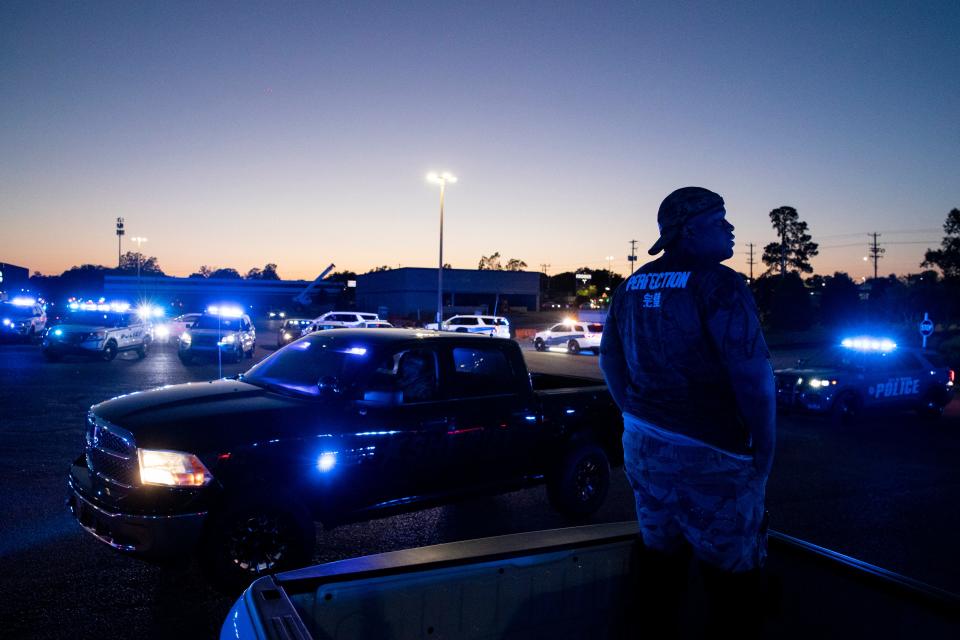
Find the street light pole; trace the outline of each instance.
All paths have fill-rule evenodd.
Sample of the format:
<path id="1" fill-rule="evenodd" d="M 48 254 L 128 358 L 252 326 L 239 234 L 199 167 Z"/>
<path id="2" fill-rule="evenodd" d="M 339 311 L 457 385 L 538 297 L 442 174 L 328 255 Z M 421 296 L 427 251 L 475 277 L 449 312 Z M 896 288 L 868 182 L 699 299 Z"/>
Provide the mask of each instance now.
<path id="1" fill-rule="evenodd" d="M 457 178 L 449 172 L 436 173 L 432 172 L 427 175 L 427 180 L 432 183 L 440 185 L 440 211 L 439 244 L 438 281 L 437 302 L 437 311 L 436 315 L 437 329 L 440 330 L 442 321 L 442 291 L 443 257 L 443 240 L 444 206 L 445 188 L 448 183 L 452 184 L 457 182 Z"/>
<path id="2" fill-rule="evenodd" d="M 136 242 L 138 247 L 137 252 L 137 273 L 138 285 L 139 285 L 141 276 L 140 272 L 141 268 L 141 249 L 142 243 L 148 242 L 146 237 L 133 237 L 130 241 Z"/>

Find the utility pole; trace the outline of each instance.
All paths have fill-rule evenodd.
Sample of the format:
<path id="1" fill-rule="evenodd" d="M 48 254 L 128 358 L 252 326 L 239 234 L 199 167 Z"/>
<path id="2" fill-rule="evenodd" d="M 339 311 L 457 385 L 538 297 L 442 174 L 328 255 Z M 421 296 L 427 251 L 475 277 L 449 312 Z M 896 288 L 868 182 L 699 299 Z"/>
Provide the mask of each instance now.
<path id="1" fill-rule="evenodd" d="M 875 232 L 867 235 L 872 236 L 872 242 L 868 249 L 869 255 L 873 262 L 873 276 L 875 280 L 878 276 L 878 261 L 885 252 L 885 248 L 879 246 L 877 239 L 881 234 Z"/>
<path id="2" fill-rule="evenodd" d="M 749 256 L 748 260 L 749 270 L 750 268 L 749 278 L 751 282 L 754 280 L 754 273 L 753 268 L 755 264 L 754 253 L 754 243 L 748 243 L 749 250 L 748 254 Z"/>
<path id="3" fill-rule="evenodd" d="M 550 279 L 548 275 L 548 270 L 551 265 L 545 263 L 541 263 L 540 265 L 542 272 L 546 278 L 547 290 L 548 294 L 550 290 Z"/>
<path id="4" fill-rule="evenodd" d="M 637 260 L 636 252 L 636 248 L 637 240 L 630 240 L 631 250 L 631 254 L 627 257 L 630 264 L 630 269 L 631 275 L 633 275 L 634 269 L 634 264 Z"/>
<path id="5" fill-rule="evenodd" d="M 118 270 L 121 265 L 121 251 L 122 253 L 121 244 L 122 237 L 125 233 L 124 228 L 124 219 L 121 217 L 116 217 L 116 234 L 118 238 Z"/>

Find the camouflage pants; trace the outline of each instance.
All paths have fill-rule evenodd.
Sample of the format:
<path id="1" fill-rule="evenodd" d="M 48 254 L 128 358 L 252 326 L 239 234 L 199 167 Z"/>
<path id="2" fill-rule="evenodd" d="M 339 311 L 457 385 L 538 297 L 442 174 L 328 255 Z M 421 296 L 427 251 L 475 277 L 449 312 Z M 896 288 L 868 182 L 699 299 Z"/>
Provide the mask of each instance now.
<path id="1" fill-rule="evenodd" d="M 625 429 L 623 439 L 626 472 L 635 495 L 637 516 L 645 546 L 670 553 L 685 543 L 691 544 L 695 556 L 708 564 L 727 571 L 745 571 L 764 566 L 766 558 L 766 524 L 764 520 L 764 498 L 766 478 L 755 469 L 752 456 L 731 453 L 694 439 L 659 428 L 628 414 L 624 414 Z"/>

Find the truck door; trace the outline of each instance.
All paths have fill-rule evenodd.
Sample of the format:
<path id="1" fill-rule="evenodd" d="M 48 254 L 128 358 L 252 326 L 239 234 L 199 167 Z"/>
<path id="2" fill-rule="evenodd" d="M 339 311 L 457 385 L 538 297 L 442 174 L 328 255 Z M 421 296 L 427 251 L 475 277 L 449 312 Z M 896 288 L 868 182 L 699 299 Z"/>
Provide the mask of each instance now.
<path id="1" fill-rule="evenodd" d="M 472 485 L 499 482 L 521 473 L 530 457 L 538 434 L 539 424 L 531 395 L 523 392 L 526 370 L 518 371 L 507 350 L 511 345 L 470 343 L 450 346 L 445 350 L 444 389 L 450 400 L 450 421 L 446 434 L 450 456 L 454 466 L 451 482 L 456 485 Z"/>
<path id="2" fill-rule="evenodd" d="M 401 347 L 378 356 L 367 379 L 361 382 L 350 418 L 355 446 L 366 454 L 364 483 L 369 483 L 369 503 L 374 503 L 409 498 L 444 487 L 452 462 L 449 455 L 446 433 L 449 422 L 449 401 L 441 395 L 439 380 L 439 361 L 436 351 L 427 347 Z"/>

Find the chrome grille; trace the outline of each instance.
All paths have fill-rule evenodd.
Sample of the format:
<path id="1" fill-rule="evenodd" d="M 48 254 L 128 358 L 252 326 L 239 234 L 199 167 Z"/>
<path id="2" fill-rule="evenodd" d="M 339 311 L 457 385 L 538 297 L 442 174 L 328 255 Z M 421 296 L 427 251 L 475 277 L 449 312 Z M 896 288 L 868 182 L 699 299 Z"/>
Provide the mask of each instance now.
<path id="1" fill-rule="evenodd" d="M 86 440 L 86 457 L 87 465 L 91 472 L 111 483 L 127 488 L 134 486 L 138 481 L 139 472 L 136 448 L 132 434 L 96 416 L 91 412 L 87 417 Z"/>

